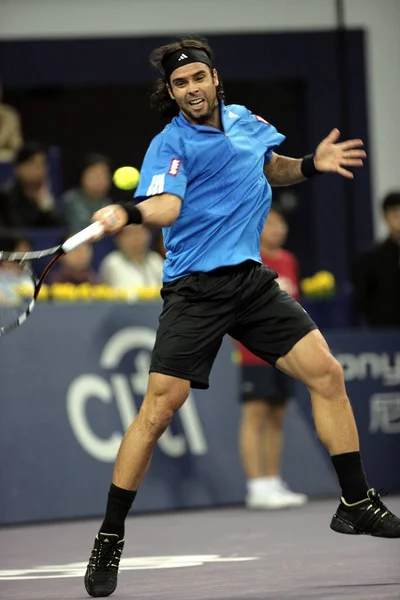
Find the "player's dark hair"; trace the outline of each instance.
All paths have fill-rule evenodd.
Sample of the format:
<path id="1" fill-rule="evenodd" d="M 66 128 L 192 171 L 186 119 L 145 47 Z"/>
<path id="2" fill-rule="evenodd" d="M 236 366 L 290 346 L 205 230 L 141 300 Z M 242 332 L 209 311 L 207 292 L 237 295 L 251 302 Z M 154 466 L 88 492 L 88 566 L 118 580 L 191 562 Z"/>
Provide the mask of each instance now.
<path id="1" fill-rule="evenodd" d="M 389 193 L 384 199 L 382 205 L 383 212 L 387 212 L 389 209 L 400 206 L 400 191 L 396 191 Z"/>
<path id="2" fill-rule="evenodd" d="M 152 51 L 149 57 L 150 64 L 158 70 L 164 76 L 156 80 L 150 99 L 150 107 L 159 113 L 163 118 L 171 118 L 179 114 L 179 109 L 175 101 L 169 95 L 163 67 L 168 56 L 179 50 L 190 49 L 190 48 L 204 51 L 213 65 L 214 63 L 214 54 L 206 39 L 200 36 L 182 38 L 160 47 Z M 222 83 L 220 79 L 217 88 L 217 98 L 224 100 L 225 95 Z"/>
<path id="3" fill-rule="evenodd" d="M 48 149 L 46 145 L 40 142 L 34 141 L 29 141 L 24 144 L 21 147 L 17 152 L 14 159 L 14 164 L 17 165 L 22 164 L 32 159 L 35 155 L 40 154 L 44 154 L 47 158 L 48 154 Z"/>

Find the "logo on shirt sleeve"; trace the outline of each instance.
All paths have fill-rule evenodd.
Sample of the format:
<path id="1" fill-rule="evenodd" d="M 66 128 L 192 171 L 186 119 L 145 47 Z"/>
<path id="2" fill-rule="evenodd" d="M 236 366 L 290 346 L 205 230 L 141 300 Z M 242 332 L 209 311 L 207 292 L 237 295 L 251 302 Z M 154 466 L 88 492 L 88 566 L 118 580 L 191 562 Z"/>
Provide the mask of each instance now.
<path id="1" fill-rule="evenodd" d="M 146 195 L 147 196 L 157 195 L 163 193 L 164 189 L 165 179 L 165 173 L 161 174 L 153 175 L 150 185 L 147 190 Z"/>
<path id="2" fill-rule="evenodd" d="M 260 116 L 258 115 L 254 115 L 256 119 L 260 122 L 270 125 L 270 123 Z"/>
<path id="3" fill-rule="evenodd" d="M 173 176 L 175 176 L 177 175 L 181 164 L 181 160 L 177 158 L 173 158 L 175 159 L 172 159 L 168 173 L 169 174 Z"/>

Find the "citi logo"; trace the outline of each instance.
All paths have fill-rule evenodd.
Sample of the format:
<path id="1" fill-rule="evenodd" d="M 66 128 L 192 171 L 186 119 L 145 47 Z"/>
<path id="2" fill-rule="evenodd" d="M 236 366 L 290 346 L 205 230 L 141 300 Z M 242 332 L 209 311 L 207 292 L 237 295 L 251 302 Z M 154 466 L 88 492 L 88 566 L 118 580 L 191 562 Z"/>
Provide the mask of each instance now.
<path id="1" fill-rule="evenodd" d="M 188 58 L 186 54 L 182 53 L 178 59 L 178 61 L 184 60 L 184 59 Z"/>
<path id="2" fill-rule="evenodd" d="M 144 327 L 127 327 L 116 332 L 108 339 L 101 352 L 99 363 L 102 374 L 92 373 L 78 374 L 69 385 L 66 396 L 66 410 L 71 428 L 79 444 L 88 455 L 101 462 L 114 462 L 124 432 L 135 418 L 147 388 L 151 357 L 156 337 L 156 330 Z M 158 441 L 158 445 L 163 453 L 172 458 L 177 458 L 190 454 L 202 456 L 208 453 L 208 444 L 193 394 L 191 393 L 176 418 L 180 421 L 180 432 L 173 431 L 169 426 Z M 108 433 L 108 437 L 100 434 L 98 429 L 93 426 L 91 407 L 94 400 L 99 404 L 110 404 L 120 417 Z M 127 363 L 122 367 L 127 355 L 131 355 L 132 367 L 127 369 Z"/>

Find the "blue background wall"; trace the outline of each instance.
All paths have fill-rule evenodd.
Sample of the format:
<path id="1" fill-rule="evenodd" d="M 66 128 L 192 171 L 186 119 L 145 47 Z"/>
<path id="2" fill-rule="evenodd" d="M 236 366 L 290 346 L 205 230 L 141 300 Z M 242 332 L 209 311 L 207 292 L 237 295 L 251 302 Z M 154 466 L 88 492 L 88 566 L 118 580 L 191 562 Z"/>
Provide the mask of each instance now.
<path id="1" fill-rule="evenodd" d="M 0 344 L 0 379 L 1 383 L 0 428 L 0 523 L 102 515 L 113 463 L 122 435 L 139 408 L 147 383 L 148 369 L 160 308 L 158 303 L 130 305 L 111 304 L 39 306 L 25 325 Z M 168 431 L 160 440 L 150 469 L 135 504 L 136 511 L 233 504 L 243 503 L 245 483 L 237 448 L 239 409 L 238 367 L 232 362 L 233 343 L 226 338 L 213 370 L 210 390 L 193 392 Z M 400 353 L 398 349 L 399 332 L 376 335 L 345 331 L 328 333 L 328 341 L 344 367 L 349 392 L 359 425 L 362 450 L 371 485 L 400 492 Z M 337 495 L 339 491 L 328 455 L 318 440 L 311 418 L 310 404 L 306 390 L 299 383 L 287 417 L 283 474 L 292 488 L 316 496 Z"/>

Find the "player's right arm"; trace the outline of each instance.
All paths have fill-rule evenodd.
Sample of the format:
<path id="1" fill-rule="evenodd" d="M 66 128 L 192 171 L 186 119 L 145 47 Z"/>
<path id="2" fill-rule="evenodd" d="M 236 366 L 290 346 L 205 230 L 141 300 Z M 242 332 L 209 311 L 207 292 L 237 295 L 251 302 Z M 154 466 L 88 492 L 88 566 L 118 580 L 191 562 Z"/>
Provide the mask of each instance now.
<path id="1" fill-rule="evenodd" d="M 129 212 L 137 209 L 140 213 L 141 221 L 145 226 L 162 228 L 171 226 L 176 220 L 180 213 L 182 202 L 181 198 L 172 194 L 165 193 L 148 198 L 138 205 L 133 200 L 123 205 L 113 204 L 107 206 L 94 213 L 92 221 L 99 221 L 103 226 L 105 233 L 111 234 L 115 234 L 129 222 Z"/>
<path id="2" fill-rule="evenodd" d="M 135 194 L 135 199 L 123 205 L 111 205 L 95 213 L 94 220 L 99 220 L 103 225 L 107 233 L 115 233 L 125 225 L 129 223 L 142 223 L 150 227 L 169 227 L 176 221 L 180 213 L 187 185 L 187 177 L 185 167 L 185 161 L 178 133 L 174 128 L 169 127 L 153 139 L 148 149 L 141 168 L 139 184 Z"/>
<path id="3" fill-rule="evenodd" d="M 151 197 L 138 204 L 137 207 L 142 216 L 143 224 L 156 227 L 169 227 L 178 219 L 181 210 L 182 202 L 180 197 L 176 195 L 167 193 L 165 193 Z"/>

